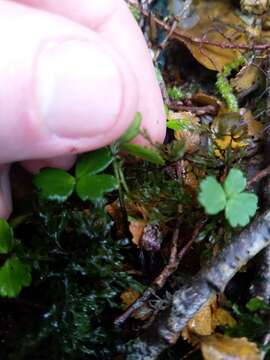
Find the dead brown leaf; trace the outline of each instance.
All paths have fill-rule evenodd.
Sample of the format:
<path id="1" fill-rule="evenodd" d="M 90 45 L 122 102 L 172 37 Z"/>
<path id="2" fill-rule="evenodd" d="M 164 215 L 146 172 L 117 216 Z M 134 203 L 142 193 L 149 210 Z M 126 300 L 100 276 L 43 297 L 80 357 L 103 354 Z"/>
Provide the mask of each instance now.
<path id="1" fill-rule="evenodd" d="M 214 312 L 212 318 L 213 327 L 222 326 L 227 326 L 231 327 L 235 326 L 237 322 L 236 321 L 228 311 L 222 308 L 217 308 Z"/>
<path id="2" fill-rule="evenodd" d="M 140 297 L 140 293 L 131 288 L 128 288 L 127 290 L 122 293 L 120 297 L 122 301 L 122 303 L 121 307 L 125 310 L 131 305 Z"/>
<path id="3" fill-rule="evenodd" d="M 122 301 L 122 302 L 121 306 L 123 310 L 125 310 L 131 306 L 141 295 L 140 293 L 131 288 L 128 288 L 127 290 L 122 293 L 120 297 Z M 152 315 L 153 311 L 152 309 L 145 304 L 139 308 L 135 310 L 132 314 L 132 317 L 138 320 L 139 320 L 143 321 L 147 319 Z"/>
<path id="4" fill-rule="evenodd" d="M 213 335 L 202 338 L 201 347 L 202 354 L 205 360 L 260 360 L 260 354 L 256 344 L 248 341 L 246 338 L 233 338 L 218 334 Z"/>
<path id="5" fill-rule="evenodd" d="M 255 138 L 259 138 L 262 133 L 264 127 L 262 123 L 259 121 L 255 120 L 253 115 L 251 111 L 246 109 L 243 115 L 243 119 L 246 124 L 247 124 L 248 128 L 248 136 L 251 136 Z"/>
<path id="6" fill-rule="evenodd" d="M 185 185 L 189 188 L 194 191 L 197 191 L 199 184 L 200 180 L 205 176 L 205 172 L 199 168 L 195 166 L 188 161 L 185 160 L 181 162 L 181 163 L 183 175 L 183 180 Z"/>
<path id="7" fill-rule="evenodd" d="M 238 73 L 235 78 L 231 79 L 230 83 L 235 90 L 236 92 L 241 93 L 248 94 L 253 88 L 260 80 L 261 74 L 261 72 L 258 66 L 254 64 L 249 64 L 245 66 L 244 66 Z"/>
<path id="8" fill-rule="evenodd" d="M 216 306 L 216 296 L 212 296 L 209 300 L 200 310 L 188 323 L 187 325 L 182 332 L 182 335 L 183 339 L 193 342 L 193 338 L 192 340 L 193 335 L 207 336 L 212 334 L 214 330 L 212 322 L 212 314 L 213 310 Z"/>
<path id="9" fill-rule="evenodd" d="M 197 92 L 199 93 L 194 94 L 191 99 L 192 103 L 194 103 L 201 106 L 213 105 L 217 107 L 218 110 L 222 105 L 222 103 L 217 97 L 201 92 Z"/>
<path id="10" fill-rule="evenodd" d="M 199 17 L 199 21 L 193 28 L 186 30 L 179 28 L 179 35 L 178 39 L 183 43 L 183 37 L 180 36 L 181 34 L 185 36 L 184 42 L 198 62 L 199 62 L 207 68 L 216 71 L 221 71 L 225 65 L 231 62 L 241 54 L 240 50 L 236 49 L 226 49 L 219 46 L 195 43 L 189 40 L 188 37 L 199 38 L 217 43 L 247 44 L 247 37 L 245 33 L 245 25 L 236 12 L 231 1 L 227 0 L 222 1 L 216 0 L 200 0 L 196 6 L 196 10 Z M 173 36 L 177 39 L 177 34 Z"/>
<path id="11" fill-rule="evenodd" d="M 230 148 L 233 150 L 238 150 L 248 145 L 247 139 L 247 135 L 249 135 L 249 123 L 252 123 L 244 120 L 246 119 L 238 113 L 232 113 L 228 112 L 218 116 L 215 118 L 211 127 L 213 131 L 214 138 L 214 142 L 216 146 L 215 155 L 220 158 L 223 159 L 222 151 Z"/>
<path id="12" fill-rule="evenodd" d="M 186 129 L 180 131 L 175 131 L 175 138 L 178 140 L 184 140 L 186 152 L 190 154 L 195 152 L 198 148 L 200 141 L 199 126 L 199 120 L 195 115 L 190 112 L 174 112 L 170 111 L 168 117 L 169 120 L 183 120 L 187 123 Z"/>
<path id="13" fill-rule="evenodd" d="M 137 320 L 145 321 L 146 320 L 153 314 L 153 309 L 152 309 L 148 306 L 145 304 L 140 307 L 140 308 L 136 310 L 132 313 L 132 317 L 136 319 Z"/>
<path id="14" fill-rule="evenodd" d="M 228 311 L 222 308 L 218 307 L 217 298 L 216 294 L 209 299 L 209 300 L 200 310 L 188 323 L 186 327 L 182 332 L 182 337 L 186 340 L 190 341 L 191 343 L 198 342 L 197 336 L 208 336 L 214 333 L 217 326 L 234 326 L 236 323 L 235 319 L 232 317 Z"/>
<path id="15" fill-rule="evenodd" d="M 139 247 L 140 245 L 140 241 L 144 233 L 144 229 L 146 225 L 146 222 L 142 220 L 143 221 L 131 221 L 129 225 L 129 230 L 132 235 L 132 241 L 135 245 Z"/>

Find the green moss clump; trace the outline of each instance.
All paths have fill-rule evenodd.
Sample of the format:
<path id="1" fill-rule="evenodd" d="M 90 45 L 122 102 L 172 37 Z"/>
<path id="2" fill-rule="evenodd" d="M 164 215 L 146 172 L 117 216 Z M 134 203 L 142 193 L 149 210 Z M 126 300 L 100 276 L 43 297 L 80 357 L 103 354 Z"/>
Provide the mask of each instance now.
<path id="1" fill-rule="evenodd" d="M 13 304 L 8 304 L 8 309 L 2 306 L 0 312 L 1 323 L 8 325 L 2 327 L 0 358 L 10 360 L 18 360 L 51 358 L 51 360 L 68 359 L 110 359 L 116 350 L 115 331 L 113 327 L 113 321 L 121 302 L 119 297 L 122 292 L 130 287 L 142 290 L 139 283 L 132 279 L 123 269 L 123 264 L 126 242 L 112 239 L 113 222 L 102 207 L 92 205 L 87 209 L 78 209 L 68 203 L 61 205 L 45 203 L 38 203 L 38 216 L 32 218 L 28 225 L 24 224 L 17 229 L 18 236 L 24 237 L 23 242 L 28 256 L 33 262 L 33 284 L 21 294 L 17 301 L 19 305 Z M 27 313 L 29 306 L 32 312 L 26 322 L 22 313 Z M 16 326 L 8 328 L 13 321 Z"/>

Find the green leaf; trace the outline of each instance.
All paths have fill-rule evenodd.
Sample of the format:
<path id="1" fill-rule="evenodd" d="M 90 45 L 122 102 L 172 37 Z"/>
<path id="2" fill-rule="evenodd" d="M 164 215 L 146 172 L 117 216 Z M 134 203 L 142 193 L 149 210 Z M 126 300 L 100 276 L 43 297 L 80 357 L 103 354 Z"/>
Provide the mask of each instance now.
<path id="1" fill-rule="evenodd" d="M 25 264 L 15 256 L 10 257 L 0 269 L 0 296 L 7 297 L 16 297 L 20 292 L 23 286 L 29 286 L 31 282 L 31 269 L 29 265 Z"/>
<path id="2" fill-rule="evenodd" d="M 246 307 L 249 311 L 254 312 L 260 310 L 270 310 L 270 308 L 261 298 L 257 297 L 253 298 L 252 298 L 247 302 Z"/>
<path id="3" fill-rule="evenodd" d="M 79 178 L 85 175 L 89 174 L 93 175 L 98 173 L 106 169 L 111 163 L 113 159 L 112 155 L 109 149 L 110 148 L 104 147 L 106 148 L 97 149 L 99 150 L 89 152 L 81 156 L 77 162 L 75 172 L 76 177 Z"/>
<path id="4" fill-rule="evenodd" d="M 0 254 L 5 254 L 9 253 L 12 249 L 14 245 L 14 240 L 13 233 L 12 229 L 6 221 L 2 219 L 0 219 Z"/>
<path id="5" fill-rule="evenodd" d="M 225 210 L 225 215 L 227 219 L 232 227 L 240 226 L 244 226 L 248 224 L 250 220 L 250 217 L 254 216 L 256 212 L 258 199 L 256 195 L 248 192 L 242 192 L 244 193 L 237 194 L 228 200 Z"/>
<path id="6" fill-rule="evenodd" d="M 59 169 L 48 169 L 42 170 L 39 174 L 35 176 L 33 181 L 36 187 L 40 190 L 41 194 L 45 199 L 50 200 L 54 200 L 60 202 L 64 202 L 72 193 L 74 189 L 75 185 L 75 178 L 63 170 Z"/>
<path id="7" fill-rule="evenodd" d="M 182 117 L 184 118 L 174 119 L 169 119 L 167 122 L 167 128 L 177 131 L 181 131 L 190 129 L 191 127 L 191 122 L 188 118 Z"/>
<path id="8" fill-rule="evenodd" d="M 129 127 L 127 131 L 123 134 L 119 140 L 120 144 L 129 142 L 135 138 L 139 133 L 142 120 L 142 118 L 141 114 L 137 112 L 135 115 L 135 117 L 132 123 Z"/>
<path id="9" fill-rule="evenodd" d="M 206 213 L 210 215 L 213 215 L 218 213 L 224 209 L 226 204 L 226 197 L 223 189 L 219 182 L 213 177 L 211 176 L 207 176 L 200 184 L 200 190 L 199 194 L 198 199 L 200 203 L 204 208 Z"/>
<path id="10" fill-rule="evenodd" d="M 137 144 L 123 144 L 121 148 L 123 150 L 127 152 L 131 155 L 135 156 L 152 163 L 159 165 L 163 165 L 166 163 L 165 162 L 161 155 L 155 149 L 151 148 L 147 148 Z"/>
<path id="11" fill-rule="evenodd" d="M 179 87 L 173 86 L 174 87 L 170 88 L 168 90 L 167 89 L 168 95 L 172 100 L 177 101 L 182 100 L 184 98 L 184 94 L 183 93 Z"/>
<path id="12" fill-rule="evenodd" d="M 228 175 L 225 180 L 224 185 L 224 189 L 226 193 L 227 197 L 231 197 L 243 191 L 246 187 L 246 179 L 243 175 L 242 171 L 241 171 L 237 169 L 231 169 Z"/>
<path id="13" fill-rule="evenodd" d="M 167 145 L 166 158 L 170 161 L 176 161 L 183 157 L 184 154 L 186 149 L 186 144 L 184 140 L 174 140 L 169 144 Z"/>
<path id="14" fill-rule="evenodd" d="M 99 199 L 103 197 L 105 193 L 118 189 L 118 183 L 115 177 L 111 175 L 85 175 L 78 180 L 76 187 L 76 191 L 78 195 L 83 201 L 90 200 L 94 201 Z"/>

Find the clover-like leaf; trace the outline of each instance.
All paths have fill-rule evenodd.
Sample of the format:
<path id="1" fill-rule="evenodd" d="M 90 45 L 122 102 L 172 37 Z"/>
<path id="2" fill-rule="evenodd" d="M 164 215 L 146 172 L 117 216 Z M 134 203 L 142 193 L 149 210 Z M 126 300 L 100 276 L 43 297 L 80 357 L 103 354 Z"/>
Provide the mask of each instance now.
<path id="1" fill-rule="evenodd" d="M 0 219 L 0 254 L 5 254 L 9 253 L 12 249 L 14 245 L 14 240 L 12 228 L 9 225 L 4 219 Z"/>
<path id="2" fill-rule="evenodd" d="M 109 149 L 110 148 L 105 147 L 94 151 L 92 151 L 82 155 L 77 162 L 75 170 L 75 174 L 77 178 L 79 178 L 85 175 L 89 174 L 94 175 L 106 169 L 111 163 L 113 159 L 112 155 Z"/>
<path id="3" fill-rule="evenodd" d="M 224 189 L 226 193 L 227 197 L 231 198 L 230 197 L 242 192 L 246 187 L 246 179 L 241 171 L 237 169 L 231 169 L 228 175 L 225 180 L 224 185 Z"/>
<path id="4" fill-rule="evenodd" d="M 200 184 L 200 190 L 199 194 L 198 199 L 200 203 L 204 208 L 206 213 L 210 215 L 213 215 L 218 213 L 224 209 L 226 204 L 226 198 L 225 193 L 222 187 L 218 181 L 213 177 L 211 176 L 207 176 Z"/>
<path id="5" fill-rule="evenodd" d="M 23 286 L 29 286 L 31 282 L 31 269 L 29 265 L 25 264 L 19 259 L 15 256 L 10 257 L 12 258 L 7 259 L 3 266 L 0 269 L 0 296 L 5 297 L 16 297 L 20 292 Z"/>
<path id="6" fill-rule="evenodd" d="M 164 165 L 165 163 L 164 159 L 162 157 L 158 152 L 158 151 L 152 148 L 143 147 L 143 146 L 137 144 L 133 144 L 127 143 L 122 145 L 121 149 L 125 151 L 130 154 L 139 158 L 158 165 Z"/>
<path id="7" fill-rule="evenodd" d="M 74 189 L 75 185 L 75 181 L 74 177 L 67 173 L 66 171 L 59 169 L 48 168 L 43 170 L 37 175 L 35 176 L 33 181 L 36 187 L 39 189 L 42 196 L 43 197 L 48 200 L 54 200 L 59 202 L 63 202 L 67 200 L 67 199 L 72 193 Z"/>
<path id="8" fill-rule="evenodd" d="M 99 199 L 103 197 L 105 193 L 118 189 L 118 183 L 115 177 L 111 175 L 85 175 L 78 180 L 76 187 L 76 191 L 78 195 L 83 201 L 88 200 L 94 201 Z"/>
<path id="9" fill-rule="evenodd" d="M 241 226 L 246 226 L 249 222 L 251 217 L 255 215 L 257 208 L 258 199 L 256 195 L 251 193 L 244 192 L 235 195 L 228 200 L 226 206 L 225 211 L 225 215 L 227 219 L 232 227 Z"/>
<path id="10" fill-rule="evenodd" d="M 142 120 L 142 118 L 141 113 L 137 112 L 132 123 L 129 127 L 127 131 L 123 134 L 119 140 L 120 143 L 125 143 L 129 142 L 135 138 L 139 133 Z"/>

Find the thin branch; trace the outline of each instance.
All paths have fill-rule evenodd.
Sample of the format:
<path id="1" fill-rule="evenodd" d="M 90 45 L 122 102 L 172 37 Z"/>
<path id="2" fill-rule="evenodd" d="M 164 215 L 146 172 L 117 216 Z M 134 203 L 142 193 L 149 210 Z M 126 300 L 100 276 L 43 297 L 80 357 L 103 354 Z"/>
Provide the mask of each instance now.
<path id="1" fill-rule="evenodd" d="M 174 21 L 171 27 L 170 28 L 170 29 L 166 36 L 162 42 L 159 46 L 163 49 L 165 48 L 168 42 L 175 32 L 177 25 L 177 21 Z"/>
<path id="2" fill-rule="evenodd" d="M 191 36 L 189 35 L 178 27 L 176 27 L 172 33 L 171 36 L 172 39 L 175 39 L 185 43 L 186 42 L 197 44 L 202 47 L 202 44 L 207 45 L 213 46 L 224 49 L 232 49 L 256 51 L 264 51 L 270 49 L 270 43 L 266 43 L 256 44 L 255 43 L 249 44 L 237 44 L 231 43 L 226 41 L 222 42 L 213 41 L 208 39 Z M 160 27 L 166 31 L 170 33 L 172 26 L 153 15 L 152 16 L 152 20 Z M 150 13 L 141 8 L 138 8 L 143 16 L 148 17 Z M 126 0 L 127 4 L 132 4 L 130 0 Z"/>
<path id="3" fill-rule="evenodd" d="M 247 186 L 248 184 L 248 188 L 249 187 L 255 183 L 259 182 L 260 181 L 264 178 L 270 175 L 270 165 L 268 166 L 262 170 L 255 174 L 255 176 L 254 176 L 249 180 Z"/>
<path id="4" fill-rule="evenodd" d="M 174 293 L 171 304 L 163 311 L 159 315 L 154 322 L 143 335 L 127 344 L 124 349 L 127 355 L 127 360 L 142 360 L 146 359 L 150 360 L 157 359 L 163 350 L 176 343 L 180 333 L 189 321 L 200 309 L 208 300 L 211 296 L 217 293 L 222 293 L 228 283 L 239 270 L 243 266 L 263 249 L 270 244 L 270 209 L 257 218 L 252 224 L 239 235 L 234 237 L 231 243 L 227 245 L 221 250 L 220 254 L 213 258 L 209 265 L 204 267 L 189 283 Z"/>
<path id="5" fill-rule="evenodd" d="M 179 238 L 180 226 L 180 219 L 177 224 L 173 233 L 172 239 L 172 243 L 169 261 L 168 263 L 162 271 L 155 279 L 149 288 L 144 292 L 142 296 L 138 299 L 120 316 L 116 319 L 114 323 L 116 326 L 120 326 L 131 316 L 133 312 L 139 308 L 157 291 L 163 288 L 167 280 L 177 269 L 181 261 L 188 251 L 196 239 L 198 235 L 205 223 L 205 220 L 199 223 L 195 228 L 190 239 L 184 247 L 178 252 L 177 247 Z"/>
<path id="6" fill-rule="evenodd" d="M 180 219 L 177 224 L 173 233 L 171 250 L 169 262 L 163 270 L 161 274 L 156 278 L 148 289 L 144 292 L 142 296 L 135 301 L 125 312 L 114 321 L 115 326 L 121 326 L 132 314 L 136 310 L 142 306 L 157 290 L 159 288 L 163 287 L 166 280 L 166 276 L 168 272 L 168 270 L 176 260 L 177 254 L 177 245 L 179 237 L 180 227 Z"/>
<path id="7" fill-rule="evenodd" d="M 218 106 L 214 105 L 198 106 L 188 106 L 180 104 L 179 104 L 176 102 L 171 102 L 169 105 L 170 110 L 177 111 L 185 111 L 193 113 L 198 116 L 200 116 L 208 114 L 212 115 L 216 115 L 218 111 Z"/>
<path id="8" fill-rule="evenodd" d="M 172 244 L 170 256 L 168 264 L 165 267 L 159 276 L 155 279 L 153 283 L 157 285 L 160 289 L 161 288 L 165 285 L 166 281 L 171 274 L 176 270 L 177 264 L 177 260 L 178 256 L 177 251 L 178 242 L 179 238 L 181 221 L 179 221 L 177 225 L 173 234 L 172 240 Z"/>

